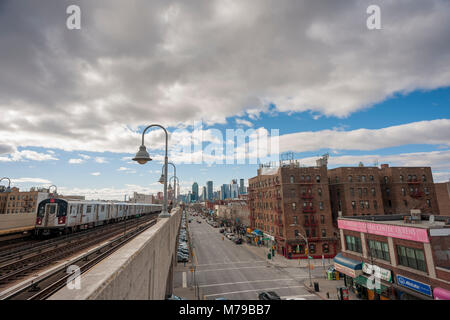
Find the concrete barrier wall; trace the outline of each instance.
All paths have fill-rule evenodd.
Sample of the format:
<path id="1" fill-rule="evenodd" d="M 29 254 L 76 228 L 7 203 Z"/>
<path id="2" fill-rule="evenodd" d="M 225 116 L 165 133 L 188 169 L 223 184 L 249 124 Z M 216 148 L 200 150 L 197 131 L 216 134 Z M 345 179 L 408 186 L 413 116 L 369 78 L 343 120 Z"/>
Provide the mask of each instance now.
<path id="1" fill-rule="evenodd" d="M 157 224 L 141 234 L 111 255 L 82 276 L 80 289 L 70 289 L 66 286 L 51 297 L 51 300 L 145 300 L 165 299 L 168 276 L 172 277 L 172 263 L 175 259 L 176 241 L 181 220 L 182 210 L 173 209 L 170 218 L 158 219 Z"/>
<path id="2" fill-rule="evenodd" d="M 36 213 L 15 213 L 13 214 L 0 214 L 0 234 L 5 234 L 23 231 L 35 229 Z"/>

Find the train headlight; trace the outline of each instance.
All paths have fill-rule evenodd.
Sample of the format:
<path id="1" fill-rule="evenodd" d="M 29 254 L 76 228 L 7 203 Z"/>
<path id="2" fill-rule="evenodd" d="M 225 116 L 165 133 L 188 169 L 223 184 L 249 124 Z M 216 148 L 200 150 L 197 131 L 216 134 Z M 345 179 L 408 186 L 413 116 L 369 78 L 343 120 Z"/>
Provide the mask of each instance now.
<path id="1" fill-rule="evenodd" d="M 42 219 L 38 217 L 36 220 L 36 224 L 39 225 L 43 224 L 42 223 Z"/>

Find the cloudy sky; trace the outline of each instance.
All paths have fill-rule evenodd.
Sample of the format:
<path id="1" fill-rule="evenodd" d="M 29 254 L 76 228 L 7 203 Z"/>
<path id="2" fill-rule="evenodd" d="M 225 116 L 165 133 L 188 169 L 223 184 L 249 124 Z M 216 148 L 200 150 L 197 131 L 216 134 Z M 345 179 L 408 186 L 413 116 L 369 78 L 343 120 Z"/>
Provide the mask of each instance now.
<path id="1" fill-rule="evenodd" d="M 210 0 L 198 1 L 122 1 L 2 0 L 0 4 L 0 175 L 13 178 L 13 184 L 22 188 L 54 184 L 63 192 L 84 194 L 89 197 L 122 199 L 125 193 L 161 191 L 159 179 L 164 143 L 163 131 L 155 129 L 146 134 L 146 145 L 155 161 L 141 167 L 130 160 L 139 147 L 142 130 L 149 124 L 158 123 L 166 127 L 170 134 L 170 159 L 176 163 L 183 190 L 187 190 L 195 180 L 201 185 L 212 179 L 216 186 L 236 178 L 249 178 L 256 174 L 257 164 L 223 164 L 223 155 L 203 156 L 194 149 L 185 149 L 196 122 L 202 121 L 201 133 L 205 146 L 211 143 L 220 144 L 218 132 L 226 139 L 226 129 L 240 129 L 271 134 L 273 129 L 279 130 L 279 152 L 292 151 L 303 164 L 313 164 L 316 156 L 330 152 L 330 167 L 348 165 L 384 163 L 409 166 L 432 166 L 435 182 L 450 179 L 450 5 L 447 0 L 337 1 Z M 67 6 L 76 4 L 81 8 L 81 30 L 67 29 Z M 377 4 L 381 10 L 381 30 L 367 29 L 367 6 Z M 186 158 L 197 160 L 197 164 L 187 164 Z"/>

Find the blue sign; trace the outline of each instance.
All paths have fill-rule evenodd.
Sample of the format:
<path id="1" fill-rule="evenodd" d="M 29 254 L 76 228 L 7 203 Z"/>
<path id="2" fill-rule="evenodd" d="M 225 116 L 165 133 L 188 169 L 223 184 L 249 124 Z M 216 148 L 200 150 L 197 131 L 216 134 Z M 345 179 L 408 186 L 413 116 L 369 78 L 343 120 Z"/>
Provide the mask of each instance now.
<path id="1" fill-rule="evenodd" d="M 429 296 L 432 296 L 432 292 L 430 286 L 420 282 L 407 278 L 403 276 L 397 275 L 397 283 L 400 285 L 418 292 Z"/>

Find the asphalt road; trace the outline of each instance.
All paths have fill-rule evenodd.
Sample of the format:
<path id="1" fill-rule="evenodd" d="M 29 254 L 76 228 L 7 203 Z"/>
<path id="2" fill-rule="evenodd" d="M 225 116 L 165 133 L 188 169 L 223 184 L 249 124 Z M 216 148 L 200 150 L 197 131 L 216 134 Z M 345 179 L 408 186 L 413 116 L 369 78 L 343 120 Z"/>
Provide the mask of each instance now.
<path id="1" fill-rule="evenodd" d="M 245 245 L 237 245 L 226 238 L 223 240 L 218 228 L 214 228 L 203 219 L 199 217 L 192 217 L 192 221 L 189 225 L 194 254 L 195 274 L 189 271 L 185 275 L 185 285 L 192 286 L 195 278 L 200 289 L 200 297 L 207 299 L 214 299 L 221 298 L 241 300 L 257 300 L 259 291 L 274 291 L 283 298 L 288 297 L 295 297 L 308 300 L 315 300 L 319 299 L 316 295 L 309 293 L 302 284 L 308 277 L 308 272 L 300 268 L 274 266 L 267 261 L 262 259 Z M 174 283 L 175 287 L 181 286 L 183 281 L 182 271 L 174 274 Z M 201 220 L 201 224 L 196 222 Z"/>

